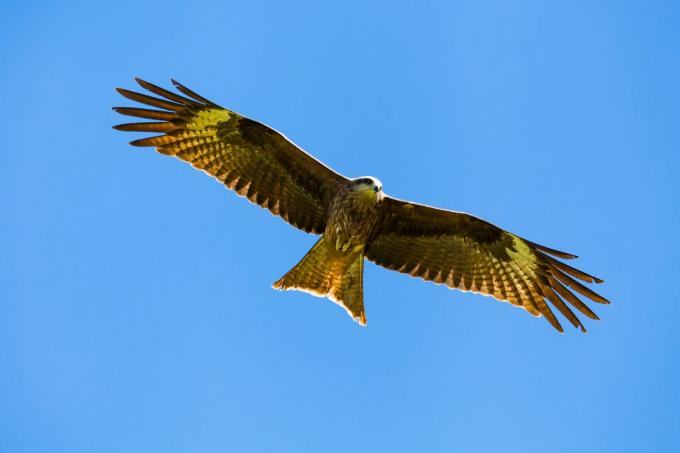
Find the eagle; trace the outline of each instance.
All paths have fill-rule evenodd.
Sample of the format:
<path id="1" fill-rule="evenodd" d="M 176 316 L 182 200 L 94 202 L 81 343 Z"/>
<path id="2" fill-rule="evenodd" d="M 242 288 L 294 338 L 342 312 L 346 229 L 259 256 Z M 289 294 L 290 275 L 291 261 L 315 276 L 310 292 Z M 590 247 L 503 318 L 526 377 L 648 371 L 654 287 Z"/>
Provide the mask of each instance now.
<path id="1" fill-rule="evenodd" d="M 117 88 L 119 94 L 146 107 L 113 107 L 119 114 L 147 120 L 116 125 L 117 130 L 158 134 L 129 142 L 136 147 L 155 147 L 159 153 L 177 157 L 213 177 L 230 189 L 303 231 L 321 237 L 297 264 L 272 286 L 280 290 L 298 290 L 329 299 L 341 306 L 361 325 L 366 324 L 363 294 L 364 258 L 386 268 L 459 290 L 483 294 L 522 308 L 536 317 L 543 316 L 559 333 L 564 331 L 552 308 L 557 309 L 573 326 L 586 333 L 585 327 L 570 306 L 590 319 L 600 319 L 576 294 L 603 305 L 610 302 L 582 283 L 600 283 L 604 281 L 562 262 L 577 256 L 529 241 L 472 215 L 433 207 L 388 196 L 377 178 L 367 176 L 350 179 L 336 172 L 304 151 L 278 131 L 216 104 L 172 79 L 176 93 L 137 78 L 137 82 L 148 94 Z"/>

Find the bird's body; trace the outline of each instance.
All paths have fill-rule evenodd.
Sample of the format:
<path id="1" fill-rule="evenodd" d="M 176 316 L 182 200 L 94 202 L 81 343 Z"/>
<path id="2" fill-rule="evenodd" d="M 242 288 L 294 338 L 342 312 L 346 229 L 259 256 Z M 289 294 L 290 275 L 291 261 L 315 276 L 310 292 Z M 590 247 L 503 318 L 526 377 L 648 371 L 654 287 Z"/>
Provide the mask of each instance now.
<path id="1" fill-rule="evenodd" d="M 378 225 L 383 197 L 381 185 L 372 178 L 362 177 L 338 185 L 329 205 L 326 227 L 322 237 L 303 260 L 288 273 L 273 285 L 278 289 L 295 289 L 305 291 L 318 296 L 327 297 L 346 308 L 349 314 L 362 324 L 366 323 L 363 301 L 363 265 L 364 253 L 370 237 Z"/>
<path id="2" fill-rule="evenodd" d="M 364 177 L 339 186 L 330 204 L 324 236 L 339 251 L 344 251 L 348 248 L 353 248 L 358 246 L 365 247 L 368 238 L 378 222 L 380 210 L 380 203 L 383 199 L 381 186 L 375 183 L 373 179 Z"/>
<path id="3" fill-rule="evenodd" d="M 326 297 L 343 306 L 361 325 L 366 323 L 363 299 L 363 258 L 387 268 L 458 289 L 486 294 L 520 307 L 536 316 L 544 316 L 557 330 L 563 330 L 547 303 L 558 309 L 575 327 L 586 329 L 566 303 L 592 319 L 599 319 L 572 291 L 600 303 L 609 302 L 575 279 L 597 284 L 603 281 L 555 259 L 570 259 L 576 256 L 533 243 L 468 214 L 439 209 L 386 196 L 379 181 L 371 177 L 349 179 L 335 172 L 303 151 L 275 130 L 217 105 L 173 81 L 182 96 L 138 79 L 140 85 L 161 98 L 121 89 L 121 95 L 157 109 L 116 107 L 120 114 L 158 121 L 123 124 L 115 127 L 120 130 L 164 133 L 131 142 L 134 146 L 155 146 L 160 153 L 173 155 L 214 177 L 229 188 L 302 230 L 322 236 L 300 262 L 273 285 L 279 289 L 295 289 Z"/>

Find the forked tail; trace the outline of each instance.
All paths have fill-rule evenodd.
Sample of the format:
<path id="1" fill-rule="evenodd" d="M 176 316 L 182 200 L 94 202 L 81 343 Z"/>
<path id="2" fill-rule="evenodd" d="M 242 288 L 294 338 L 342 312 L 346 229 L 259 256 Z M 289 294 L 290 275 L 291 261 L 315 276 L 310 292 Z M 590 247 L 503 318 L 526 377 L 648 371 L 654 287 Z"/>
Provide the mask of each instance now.
<path id="1" fill-rule="evenodd" d="M 327 246 L 323 235 L 298 264 L 273 285 L 274 288 L 282 290 L 301 290 L 320 297 L 326 297 L 344 307 L 348 313 L 361 325 L 366 325 L 366 320 L 363 301 L 363 249 L 341 254 Z"/>

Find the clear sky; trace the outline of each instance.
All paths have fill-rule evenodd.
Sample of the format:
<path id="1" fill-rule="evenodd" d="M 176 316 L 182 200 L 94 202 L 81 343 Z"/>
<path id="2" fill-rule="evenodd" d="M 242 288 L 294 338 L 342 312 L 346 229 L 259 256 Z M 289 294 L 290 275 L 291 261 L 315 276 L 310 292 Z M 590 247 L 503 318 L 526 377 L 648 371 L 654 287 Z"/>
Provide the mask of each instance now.
<path id="1" fill-rule="evenodd" d="M 680 1 L 254 2 L 77 2 L 4 0 L 0 4 L 0 206 L 0 452 L 343 452 L 350 451 L 515 452 L 680 452 L 680 183 Z M 568 326 L 565 336 L 523 311 L 485 297 L 450 290 L 367 264 L 364 277 L 368 327 L 361 328 L 333 303 L 301 293 L 273 291 L 269 286 L 304 255 L 315 240 L 224 189 L 216 182 L 177 160 L 126 145 L 132 135 L 110 129 L 122 119 L 110 107 L 130 104 L 114 93 L 114 86 L 134 87 L 133 75 L 167 86 L 171 76 L 215 101 L 279 129 L 324 162 L 348 176 L 377 175 L 388 194 L 474 214 L 536 242 L 581 255 L 577 266 L 606 280 L 597 289 L 614 304 L 593 307 L 603 321 L 586 320 L 587 336 Z"/>

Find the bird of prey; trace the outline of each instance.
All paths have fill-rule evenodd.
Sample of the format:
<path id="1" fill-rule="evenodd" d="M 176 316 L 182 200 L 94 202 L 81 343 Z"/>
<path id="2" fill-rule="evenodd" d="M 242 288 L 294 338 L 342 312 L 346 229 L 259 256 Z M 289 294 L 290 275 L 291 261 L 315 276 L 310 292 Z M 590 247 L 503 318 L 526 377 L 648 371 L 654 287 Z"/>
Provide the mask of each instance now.
<path id="1" fill-rule="evenodd" d="M 381 266 L 453 288 L 488 295 L 522 308 L 534 316 L 544 316 L 557 331 L 564 331 L 548 303 L 584 333 L 585 327 L 569 306 L 592 319 L 599 319 L 575 293 L 607 305 L 607 300 L 580 282 L 599 283 L 603 281 L 556 259 L 571 259 L 577 256 L 534 243 L 468 214 L 436 208 L 384 195 L 380 181 L 373 177 L 346 178 L 312 157 L 276 130 L 216 104 L 172 80 L 181 95 L 136 78 L 140 86 L 155 96 L 118 88 L 122 96 L 150 107 L 113 107 L 118 113 L 151 121 L 119 124 L 114 129 L 160 134 L 130 142 L 132 146 L 155 147 L 159 153 L 174 156 L 211 175 L 230 189 L 305 232 L 320 235 L 318 241 L 294 267 L 272 286 L 281 290 L 299 290 L 330 299 L 343 307 L 359 324 L 366 325 L 363 295 L 364 257 Z"/>

